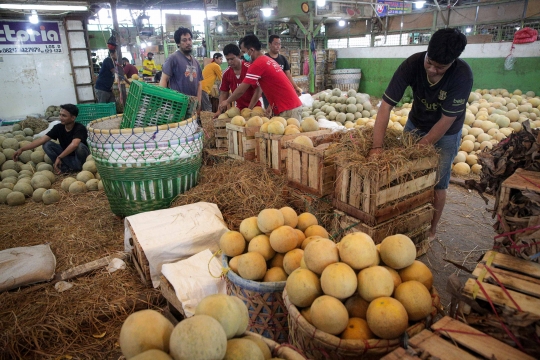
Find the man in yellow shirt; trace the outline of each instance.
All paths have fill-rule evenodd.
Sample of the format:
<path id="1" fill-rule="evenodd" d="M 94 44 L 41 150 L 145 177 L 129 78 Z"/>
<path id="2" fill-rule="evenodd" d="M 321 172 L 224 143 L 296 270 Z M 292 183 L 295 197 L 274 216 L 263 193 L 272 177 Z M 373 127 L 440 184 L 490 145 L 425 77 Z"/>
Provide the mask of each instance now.
<path id="1" fill-rule="evenodd" d="M 220 65 L 221 65 L 224 56 L 220 53 L 214 53 L 212 62 L 207 65 L 202 71 L 203 79 L 201 83 L 202 87 L 202 104 L 201 111 L 212 111 L 212 106 L 209 97 L 212 88 L 217 78 L 220 82 L 222 79 L 222 73 Z"/>
<path id="2" fill-rule="evenodd" d="M 156 72 L 156 65 L 153 59 L 153 55 L 155 55 L 151 52 L 150 51 L 147 55 L 147 60 L 146 58 L 143 62 L 143 76 L 153 76 Z"/>

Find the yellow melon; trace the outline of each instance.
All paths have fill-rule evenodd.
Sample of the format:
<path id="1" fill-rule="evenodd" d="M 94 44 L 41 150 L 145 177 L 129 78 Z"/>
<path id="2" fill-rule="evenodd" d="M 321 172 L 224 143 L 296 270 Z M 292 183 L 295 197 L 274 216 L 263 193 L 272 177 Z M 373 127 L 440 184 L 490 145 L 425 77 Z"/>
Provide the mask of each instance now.
<path id="1" fill-rule="evenodd" d="M 298 222 L 298 217 L 295 210 L 290 207 L 284 207 L 279 209 L 279 210 L 282 214 L 284 218 L 284 225 L 286 225 L 294 228 L 297 226 Z"/>
<path id="2" fill-rule="evenodd" d="M 287 279 L 286 286 L 285 288 L 291 303 L 298 307 L 306 307 L 310 306 L 314 300 L 322 294 L 321 284 L 318 275 L 308 269 L 299 268 L 292 272 Z"/>
<path id="3" fill-rule="evenodd" d="M 268 263 L 268 267 L 270 268 L 275 267 L 279 267 L 283 268 L 283 261 L 285 254 L 277 253 L 276 252 L 274 256 Z"/>
<path id="4" fill-rule="evenodd" d="M 329 238 L 329 235 L 327 231 L 322 226 L 318 225 L 310 225 L 304 232 L 306 238 L 308 237 L 315 236 L 319 236 L 323 238 Z"/>
<path id="5" fill-rule="evenodd" d="M 277 121 L 271 121 L 267 127 L 267 129 L 268 133 L 278 135 L 283 135 L 285 131 L 285 127 L 281 122 Z"/>
<path id="6" fill-rule="evenodd" d="M 369 267 L 362 270 L 358 273 L 358 292 L 363 299 L 369 302 L 379 297 L 390 296 L 392 295 L 394 288 L 394 282 L 392 276 L 388 270 L 381 266 L 372 266 L 374 267 Z"/>
<path id="7" fill-rule="evenodd" d="M 323 295 L 313 301 L 310 312 L 312 323 L 317 329 L 330 334 L 337 335 L 341 333 L 346 329 L 348 322 L 348 315 L 347 310 L 341 301 L 331 296 Z"/>
<path id="8" fill-rule="evenodd" d="M 319 126 L 318 121 L 310 117 L 304 119 L 303 120 L 300 125 L 303 133 L 304 132 L 317 131 L 319 130 Z"/>
<path id="9" fill-rule="evenodd" d="M 259 127 L 263 125 L 263 120 L 258 116 L 253 116 L 255 117 L 251 117 L 246 123 L 246 127 Z"/>
<path id="10" fill-rule="evenodd" d="M 264 122 L 261 126 L 259 130 L 262 133 L 268 133 L 268 128 L 269 124 L 268 122 Z"/>
<path id="11" fill-rule="evenodd" d="M 256 236 L 261 234 L 263 233 L 258 227 L 257 222 L 258 218 L 256 217 L 251 217 L 243 220 L 240 225 L 239 230 L 239 231 L 248 242 Z"/>
<path id="12" fill-rule="evenodd" d="M 302 135 L 297 137 L 293 140 L 293 143 L 305 146 L 306 147 L 313 148 L 314 146 L 312 141 L 309 137 Z"/>
<path id="13" fill-rule="evenodd" d="M 262 117 L 265 113 L 264 109 L 263 108 L 259 106 L 255 106 L 252 110 L 252 115 L 255 116 L 260 116 Z"/>
<path id="14" fill-rule="evenodd" d="M 348 324 L 346 329 L 341 333 L 340 338 L 347 340 L 367 340 L 372 339 L 375 337 L 371 330 L 370 330 L 366 320 L 361 318 L 353 317 L 349 319 Z"/>
<path id="15" fill-rule="evenodd" d="M 305 252 L 301 249 L 293 249 L 285 254 L 283 261 L 283 269 L 284 269 L 286 273 L 290 275 L 293 271 L 300 267 L 300 263 L 304 253 Z"/>
<path id="16" fill-rule="evenodd" d="M 298 229 L 295 229 L 296 232 L 298 237 L 298 242 L 297 247 L 300 248 L 301 248 L 303 243 L 306 238 L 304 232 Z"/>
<path id="17" fill-rule="evenodd" d="M 398 272 L 392 268 L 388 266 L 382 266 L 389 271 L 392 276 L 393 281 L 394 285 L 394 291 L 402 282 L 402 280 Z"/>
<path id="18" fill-rule="evenodd" d="M 245 108 L 240 111 L 240 115 L 245 118 L 248 119 L 251 117 L 252 110 L 248 108 Z"/>
<path id="19" fill-rule="evenodd" d="M 267 269 L 266 262 L 264 258 L 260 253 L 254 252 L 249 252 L 239 256 L 238 261 L 238 272 L 241 277 L 248 280 L 259 280 L 263 278 L 265 274 Z"/>
<path id="20" fill-rule="evenodd" d="M 390 297 L 380 297 L 370 303 L 366 315 L 366 319 L 369 327 L 375 335 L 383 339 L 395 339 L 401 336 L 406 330 L 408 326 L 408 317 L 405 307 L 397 300 Z"/>
<path id="21" fill-rule="evenodd" d="M 234 231 L 228 231 L 221 236 L 219 243 L 220 248 L 225 255 L 232 257 L 242 254 L 245 250 L 246 242 L 243 236 L 240 232 Z"/>
<path id="22" fill-rule="evenodd" d="M 300 133 L 300 130 L 295 127 L 286 127 L 284 131 L 284 135 L 289 135 L 296 134 Z"/>
<path id="23" fill-rule="evenodd" d="M 225 356 L 224 355 L 223 360 L 242 360 L 246 359 L 259 360 L 264 360 L 264 355 L 256 343 L 248 339 L 242 338 L 237 338 L 235 339 L 231 339 L 227 341 L 227 348 Z"/>
<path id="24" fill-rule="evenodd" d="M 296 248 L 298 243 L 298 237 L 296 232 L 293 228 L 289 226 L 283 225 L 272 231 L 269 238 L 270 244 L 273 249 L 277 252 L 282 253 L 286 253 Z"/>
<path id="25" fill-rule="evenodd" d="M 420 320 L 426 317 L 431 313 L 432 305 L 432 301 L 431 296 L 427 288 L 420 282 L 413 280 L 404 282 L 397 287 L 394 294 L 394 298 L 402 303 L 407 312 L 409 320 L 416 321 Z"/>
<path id="26" fill-rule="evenodd" d="M 260 338 L 255 336 L 256 335 L 248 335 L 241 338 L 246 339 L 255 342 L 259 348 L 262 352 L 265 360 L 268 360 L 272 358 L 272 355 L 268 345 Z"/>
<path id="27" fill-rule="evenodd" d="M 166 353 L 160 350 L 155 349 L 151 349 L 139 354 L 134 357 L 130 358 L 130 360 L 173 360 L 173 358 Z M 137 75 L 132 75 L 135 76 Z"/>
<path id="28" fill-rule="evenodd" d="M 311 307 L 307 307 L 300 310 L 301 315 L 311 324 L 312 324 L 311 315 L 310 313 Z"/>
<path id="29" fill-rule="evenodd" d="M 381 243 L 380 252 L 381 260 L 387 265 L 397 270 L 404 268 L 412 264 L 416 257 L 416 248 L 414 242 L 408 237 L 401 234 L 397 234 L 385 238 Z"/>
<path id="30" fill-rule="evenodd" d="M 228 340 L 233 338 L 237 333 L 241 324 L 241 320 L 242 314 L 241 309 L 233 299 L 233 297 L 225 294 L 212 294 L 202 299 L 197 305 L 195 311 L 195 316 L 200 315 L 204 315 L 211 316 L 219 322 L 225 331 Z"/>
<path id="31" fill-rule="evenodd" d="M 377 249 L 371 237 L 363 232 L 355 232 L 345 236 L 337 245 L 341 261 L 347 264 L 356 270 L 360 270 L 372 265 L 377 261 Z"/>
<path id="32" fill-rule="evenodd" d="M 229 261 L 229 267 L 237 274 L 239 274 L 238 269 L 238 259 L 240 256 L 241 255 L 233 257 Z"/>
<path id="33" fill-rule="evenodd" d="M 411 265 L 407 267 L 402 269 L 398 272 L 400 277 L 403 282 L 414 280 L 421 282 L 428 290 L 431 290 L 433 282 L 433 277 L 432 273 L 428 267 L 420 261 L 416 260 Z"/>
<path id="34" fill-rule="evenodd" d="M 287 121 L 287 125 L 294 125 L 298 127 L 299 129 L 300 125 L 300 121 L 298 119 L 294 118 L 288 118 Z"/>
<path id="35" fill-rule="evenodd" d="M 270 243 L 269 237 L 263 234 L 262 234 L 255 237 L 249 242 L 248 247 L 248 252 L 258 252 L 263 256 L 266 261 L 272 259 L 276 252 L 274 250 L 271 246 Z"/>
<path id="36" fill-rule="evenodd" d="M 314 225 L 318 225 L 318 223 L 317 219 L 313 214 L 305 212 L 305 213 L 300 214 L 298 217 L 298 221 L 297 228 L 301 230 L 301 231 L 305 231 L 309 226 Z"/>
<path id="37" fill-rule="evenodd" d="M 239 115 L 238 116 L 234 116 L 231 121 L 231 124 L 239 126 L 244 126 L 246 125 L 246 121 L 244 117 Z"/>
<path id="38" fill-rule="evenodd" d="M 358 283 L 356 275 L 353 269 L 348 265 L 342 262 L 338 262 L 327 266 L 322 273 L 320 279 L 323 292 L 338 299 L 343 300 L 351 296 L 356 292 Z"/>
<path id="39" fill-rule="evenodd" d="M 161 350 L 165 352 L 169 352 L 169 339 L 174 327 L 170 321 L 157 311 L 153 310 L 142 310 L 132 314 L 127 317 L 122 326 L 120 332 L 119 342 L 122 353 L 128 359 L 146 351 L 152 349 Z"/>
<path id="40" fill-rule="evenodd" d="M 271 123 L 272 121 L 276 121 L 280 122 L 285 128 L 288 125 L 286 120 L 282 117 L 278 116 L 275 116 L 270 119 Z"/>
<path id="41" fill-rule="evenodd" d="M 226 353 L 227 347 L 227 337 L 225 331 L 219 322 L 211 316 L 205 315 L 197 315 L 183 320 L 177 324 L 170 336 L 170 353 L 174 359 L 223 359 Z"/>
<path id="42" fill-rule="evenodd" d="M 319 236 L 312 236 L 304 239 L 301 245 L 301 247 L 304 251 L 306 247 L 311 241 L 312 241 L 319 238 L 323 238 Z"/>
<path id="43" fill-rule="evenodd" d="M 287 277 L 287 274 L 282 267 L 273 267 L 269 269 L 268 269 L 262 281 L 265 282 L 277 282 L 286 281 Z"/>
<path id="44" fill-rule="evenodd" d="M 354 317 L 359 318 L 365 319 L 368 306 L 370 302 L 365 300 L 357 293 L 347 299 L 344 304 L 346 307 L 350 318 Z"/>
<path id="45" fill-rule="evenodd" d="M 304 258 L 307 268 L 316 273 L 321 275 L 323 271 L 328 265 L 339 262 L 339 256 L 336 244 L 332 240 L 321 238 L 317 238 L 309 243 L 304 250 Z"/>
<path id="46" fill-rule="evenodd" d="M 302 257 L 300 264 L 300 268 L 307 269 L 307 267 L 305 263 L 304 257 Z"/>
<path id="47" fill-rule="evenodd" d="M 284 217 L 281 211 L 277 209 L 264 209 L 258 214 L 257 219 L 257 225 L 260 230 L 264 233 L 269 233 L 278 228 L 279 227 L 284 225 Z"/>

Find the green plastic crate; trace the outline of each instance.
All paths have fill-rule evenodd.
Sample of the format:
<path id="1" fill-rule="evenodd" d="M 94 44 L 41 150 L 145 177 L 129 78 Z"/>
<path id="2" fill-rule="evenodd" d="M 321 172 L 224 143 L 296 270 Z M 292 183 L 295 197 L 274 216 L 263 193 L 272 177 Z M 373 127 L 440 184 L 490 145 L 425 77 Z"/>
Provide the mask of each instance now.
<path id="1" fill-rule="evenodd" d="M 116 115 L 116 103 L 112 102 L 113 103 L 100 103 L 82 104 L 78 104 L 79 113 L 75 121 L 86 126 L 92 121 L 101 118 Z"/>
<path id="2" fill-rule="evenodd" d="M 179 122 L 190 116 L 194 108 L 198 104 L 196 98 L 185 95 L 173 90 L 149 84 L 139 81 L 132 81 L 125 106 L 121 128 L 129 128 L 153 126 Z"/>

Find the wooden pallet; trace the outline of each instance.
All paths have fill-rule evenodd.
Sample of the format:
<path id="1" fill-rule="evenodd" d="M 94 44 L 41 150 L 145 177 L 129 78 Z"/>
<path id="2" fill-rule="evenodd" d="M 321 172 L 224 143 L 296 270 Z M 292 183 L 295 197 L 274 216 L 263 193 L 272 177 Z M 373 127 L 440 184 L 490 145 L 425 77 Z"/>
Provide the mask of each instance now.
<path id="1" fill-rule="evenodd" d="M 221 148 L 227 149 L 228 148 L 228 144 L 226 124 L 230 123 L 232 119 L 215 119 L 213 123 L 214 125 L 214 134 L 215 138 L 216 148 L 220 149 Z"/>
<path id="2" fill-rule="evenodd" d="M 165 299 L 166 299 L 169 307 L 169 311 L 173 314 L 177 321 L 180 321 L 186 317 L 183 308 L 181 301 L 177 297 L 175 290 L 171 283 L 169 282 L 165 276 L 161 275 L 160 278 L 160 291 Z"/>
<path id="3" fill-rule="evenodd" d="M 324 129 L 318 131 L 285 135 L 278 135 L 266 133 L 257 133 L 255 136 L 257 140 L 256 151 L 257 161 L 262 164 L 271 168 L 276 174 L 282 174 L 286 171 L 288 151 L 285 146 L 288 141 L 291 141 L 295 138 L 302 135 L 309 137 L 313 142 L 322 141 L 317 139 L 323 139 L 331 133 L 332 130 Z"/>
<path id="4" fill-rule="evenodd" d="M 369 235 L 377 245 L 388 236 L 398 234 L 403 234 L 409 236 L 417 237 L 415 244 L 416 244 L 426 239 L 417 236 L 423 233 L 425 229 L 429 230 L 431 222 L 434 212 L 434 208 L 430 204 L 426 204 L 407 213 L 398 216 L 375 226 L 370 226 L 364 223 L 360 220 L 350 216 L 338 210 L 334 211 L 344 235 L 354 232 L 363 232 Z"/>
<path id="5" fill-rule="evenodd" d="M 243 127 L 227 123 L 226 126 L 228 141 L 228 153 L 231 158 L 244 161 L 255 161 L 256 157 L 255 149 L 256 147 L 255 133 L 259 132 L 260 127 L 257 126 L 253 127 Z"/>
<path id="6" fill-rule="evenodd" d="M 533 358 L 514 348 L 502 342 L 463 323 L 446 316 L 431 326 L 432 331 L 424 330 L 411 338 L 408 342 L 408 349 L 399 348 L 382 358 L 382 360 L 415 359 L 430 359 L 434 358 L 442 360 L 465 360 L 482 358 L 487 359 L 533 359 Z"/>
<path id="7" fill-rule="evenodd" d="M 510 202 L 512 190 L 524 191 L 525 190 L 540 193 L 540 172 L 529 171 L 519 168 L 515 172 L 502 183 L 498 201 L 497 214 L 503 215 L 503 209 Z"/>
<path id="8" fill-rule="evenodd" d="M 422 205 L 433 201 L 434 187 L 437 182 L 437 158 L 423 158 L 407 163 L 396 169 L 381 169 L 379 173 L 371 177 L 364 176 L 361 172 L 348 169 L 337 164 L 337 175 L 334 199 L 334 207 L 364 222 L 370 226 L 374 226 L 399 215 L 407 212 Z M 403 175 L 409 175 L 414 179 L 401 183 L 396 183 Z"/>
<path id="9" fill-rule="evenodd" d="M 476 267 L 472 274 L 474 278 L 468 279 L 460 294 L 470 299 L 475 299 L 477 304 L 488 311 L 481 314 L 467 306 L 460 306 L 461 312 L 467 322 L 480 331 L 488 332 L 494 337 L 504 342 L 513 344 L 514 340 L 506 332 L 505 327 L 511 331 L 529 354 L 540 358 L 540 345 L 537 341 L 536 332 L 540 325 L 540 264 L 493 251 L 488 251 Z M 498 313 L 494 314 L 489 302 L 490 300 Z"/>
<path id="10" fill-rule="evenodd" d="M 150 271 L 150 266 L 145 254 L 137 238 L 133 229 L 128 222 L 128 226 L 131 234 L 130 243 L 133 247 L 132 254 L 132 259 L 135 267 L 139 275 L 142 282 L 145 286 L 152 286 Z"/>
<path id="11" fill-rule="evenodd" d="M 287 178 L 289 186 L 294 187 L 306 192 L 314 194 L 320 197 L 333 194 L 334 192 L 336 176 L 336 169 L 333 161 L 328 158 L 332 150 L 331 143 L 334 139 L 333 134 L 328 134 L 314 139 L 314 148 L 307 147 L 290 141 L 285 144 L 287 155 Z"/>

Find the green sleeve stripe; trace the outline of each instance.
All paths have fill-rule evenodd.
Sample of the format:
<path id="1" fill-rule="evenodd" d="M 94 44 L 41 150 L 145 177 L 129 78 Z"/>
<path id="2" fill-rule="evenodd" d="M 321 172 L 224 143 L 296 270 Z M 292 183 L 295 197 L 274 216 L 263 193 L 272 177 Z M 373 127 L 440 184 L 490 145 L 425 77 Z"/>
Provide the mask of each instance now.
<path id="1" fill-rule="evenodd" d="M 385 96 L 390 100 L 397 104 L 399 101 L 397 101 L 388 96 L 385 92 L 384 95 Z"/>
<path id="2" fill-rule="evenodd" d="M 451 111 L 447 110 L 442 107 L 441 106 L 442 110 L 443 111 L 447 113 L 458 114 L 463 112 L 465 110 L 455 111 Z"/>

